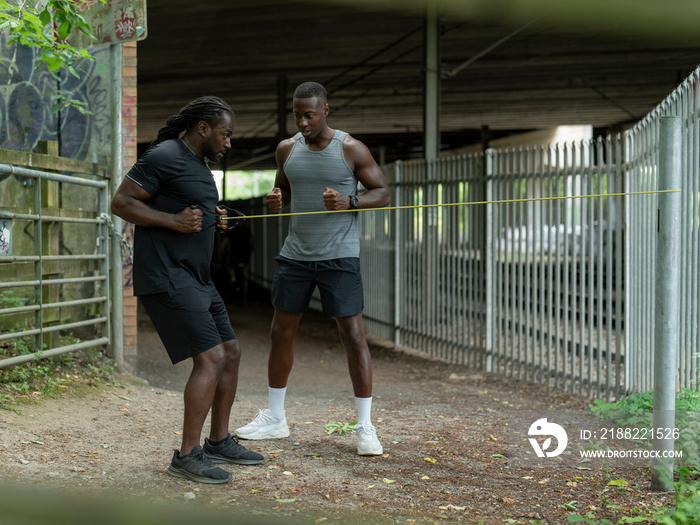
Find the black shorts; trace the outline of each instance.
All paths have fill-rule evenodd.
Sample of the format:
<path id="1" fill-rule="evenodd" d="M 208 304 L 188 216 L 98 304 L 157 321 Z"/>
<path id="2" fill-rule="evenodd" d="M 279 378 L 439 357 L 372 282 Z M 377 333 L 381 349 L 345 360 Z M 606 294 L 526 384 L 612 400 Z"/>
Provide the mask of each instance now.
<path id="1" fill-rule="evenodd" d="M 140 296 L 141 301 L 162 341 L 173 364 L 195 356 L 222 343 L 236 338 L 224 303 L 214 286 L 210 285 L 206 291 L 191 287 L 175 289 L 171 286 L 169 292 Z"/>
<path id="2" fill-rule="evenodd" d="M 272 303 L 278 309 L 289 312 L 302 313 L 306 311 L 315 288 L 317 285 L 320 292 L 323 314 L 332 317 L 347 317 L 359 314 L 363 311 L 363 289 L 359 258 L 342 258 L 324 261 L 296 261 L 277 256 L 278 265 L 272 284 Z"/>

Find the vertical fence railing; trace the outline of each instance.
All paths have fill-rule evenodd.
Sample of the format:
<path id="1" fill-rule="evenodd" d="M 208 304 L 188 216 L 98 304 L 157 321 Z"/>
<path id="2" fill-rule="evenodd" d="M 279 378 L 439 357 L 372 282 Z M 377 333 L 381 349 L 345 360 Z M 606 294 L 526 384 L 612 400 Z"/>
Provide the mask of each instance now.
<path id="1" fill-rule="evenodd" d="M 656 216 L 649 211 L 656 208 L 657 198 L 655 194 L 626 196 L 627 208 L 625 223 L 628 229 L 626 246 L 628 251 L 627 280 L 628 284 L 625 297 L 626 317 L 625 345 L 629 350 L 629 364 L 627 368 L 627 389 L 645 391 L 651 389 L 653 382 L 653 336 L 654 330 L 653 302 L 655 268 L 654 245 Z M 626 135 L 626 190 L 631 193 L 655 191 L 658 160 L 657 142 L 658 138 L 658 121 L 652 118 L 648 118 Z"/>
<path id="2" fill-rule="evenodd" d="M 673 93 L 626 134 L 627 191 L 655 191 L 657 186 L 658 148 L 660 117 L 665 116 L 678 116 L 682 118 L 682 160 L 681 231 L 678 239 L 681 244 L 680 307 L 681 312 L 678 357 L 679 383 L 683 386 L 692 386 L 698 382 L 698 333 L 700 322 L 699 302 L 700 292 L 699 272 L 700 224 L 699 194 L 700 188 L 700 127 L 698 111 L 700 107 L 697 89 L 700 73 L 696 69 Z M 629 207 L 626 222 L 630 227 L 627 245 L 629 261 L 625 269 L 630 285 L 625 301 L 628 309 L 625 316 L 631 328 L 625 332 L 625 344 L 630 350 L 628 390 L 647 391 L 653 387 L 653 374 L 654 312 L 655 294 L 654 285 L 657 199 L 654 194 L 646 197 L 628 196 Z"/>
<path id="3" fill-rule="evenodd" d="M 678 101 L 676 110 L 666 114 L 682 116 L 682 141 L 681 148 L 682 154 L 681 237 L 682 241 L 681 274 L 681 313 L 679 343 L 679 357 L 678 361 L 680 381 L 684 386 L 698 385 L 700 378 L 700 349 L 698 349 L 698 332 L 700 328 L 700 283 L 699 279 L 700 267 L 700 114 L 700 96 L 697 89 L 700 78 L 700 70 L 696 70 L 678 89 Z"/>
<path id="4" fill-rule="evenodd" d="M 395 338 L 394 321 L 396 304 L 394 296 L 396 272 L 395 257 L 396 253 L 394 223 L 395 211 L 388 210 L 367 212 L 359 224 L 360 230 L 361 262 L 364 290 L 372 290 L 370 301 L 365 300 L 365 307 L 363 313 L 364 324 L 367 331 L 390 341 Z M 395 177 L 394 170 L 386 174 L 389 179 Z"/>
<path id="5" fill-rule="evenodd" d="M 511 377 L 536 382 L 590 396 L 614 395 L 622 388 L 624 351 L 615 329 L 622 324 L 621 311 L 623 296 L 621 226 L 616 217 L 616 209 L 622 206 L 620 197 L 588 197 L 610 193 L 611 188 L 621 186 L 621 173 L 603 160 L 613 157 L 616 141 L 599 141 L 492 151 L 492 201 L 508 201 L 496 204 L 490 227 L 494 234 L 493 293 L 495 302 L 492 339 L 494 370 Z"/>
<path id="6" fill-rule="evenodd" d="M 428 355 L 453 362 L 482 367 L 485 341 L 485 278 L 484 249 L 486 238 L 486 205 L 468 206 L 451 206 L 463 202 L 484 202 L 486 193 L 481 155 L 437 160 L 430 165 L 422 161 L 398 163 L 387 171 L 393 191 L 394 205 L 402 208 L 385 217 L 385 230 L 374 230 L 376 235 L 365 235 L 372 228 L 363 227 L 362 263 L 366 290 L 366 310 L 372 314 L 365 317 L 369 330 L 379 324 L 392 326 L 394 341 L 403 346 L 419 348 Z M 381 261 L 392 264 L 395 274 L 387 273 L 388 269 L 367 272 L 367 267 L 378 252 L 387 252 Z M 361 222 L 375 222 L 381 212 L 372 212 L 362 216 Z M 386 308 L 383 296 L 386 290 L 394 303 L 394 308 Z M 432 169 L 432 182 L 426 184 L 426 171 Z M 389 291 L 382 285 L 387 283 L 393 285 Z M 423 208 L 430 203 L 442 206 Z M 379 291 L 379 297 L 374 297 L 375 290 Z"/>

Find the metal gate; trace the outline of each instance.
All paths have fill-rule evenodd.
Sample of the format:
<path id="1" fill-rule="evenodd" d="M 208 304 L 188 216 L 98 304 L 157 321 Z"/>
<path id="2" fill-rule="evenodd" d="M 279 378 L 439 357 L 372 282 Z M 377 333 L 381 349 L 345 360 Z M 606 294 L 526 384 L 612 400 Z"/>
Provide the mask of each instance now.
<path id="1" fill-rule="evenodd" d="M 42 165 L 68 165 L 89 174 L 61 174 L 0 163 L 0 343 L 14 340 L 18 355 L 0 361 L 0 368 L 92 347 L 104 347 L 110 345 L 109 250 L 109 193 L 107 179 L 95 171 L 98 165 L 34 154 L 34 158 L 43 157 Z M 32 153 L 2 151 L 11 158 L 25 157 L 32 164 Z"/>

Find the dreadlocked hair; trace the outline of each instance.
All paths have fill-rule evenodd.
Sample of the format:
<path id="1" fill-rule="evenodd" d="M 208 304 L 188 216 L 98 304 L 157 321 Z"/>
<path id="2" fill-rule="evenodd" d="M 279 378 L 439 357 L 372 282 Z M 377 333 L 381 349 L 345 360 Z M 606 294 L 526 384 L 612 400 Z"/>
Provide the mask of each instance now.
<path id="1" fill-rule="evenodd" d="M 204 121 L 211 126 L 215 126 L 223 120 L 223 115 L 228 114 L 233 117 L 234 113 L 230 106 L 220 98 L 213 96 L 204 96 L 194 100 L 183 107 L 177 115 L 173 115 L 168 118 L 165 125 L 158 132 L 157 137 L 150 146 L 154 146 L 166 140 L 171 139 L 178 138 L 183 131 L 188 131 L 198 124 L 200 121 Z"/>

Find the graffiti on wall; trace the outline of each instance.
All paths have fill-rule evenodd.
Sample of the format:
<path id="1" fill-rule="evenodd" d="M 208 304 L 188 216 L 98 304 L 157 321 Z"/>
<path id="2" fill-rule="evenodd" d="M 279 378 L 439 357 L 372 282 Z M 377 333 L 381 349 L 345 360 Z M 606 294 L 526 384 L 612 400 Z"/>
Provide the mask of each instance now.
<path id="1" fill-rule="evenodd" d="M 89 25 L 95 38 L 91 39 L 81 32 L 77 32 L 70 36 L 71 42 L 77 47 L 88 49 L 95 46 L 122 42 L 144 40 L 147 35 L 147 17 L 146 0 L 84 0 L 75 6 L 81 13 Z"/>
<path id="2" fill-rule="evenodd" d="M 127 295 L 131 295 L 133 292 L 133 260 L 129 257 L 123 257 L 123 288 Z M 133 247 L 134 235 L 134 225 L 127 222 L 123 222 L 122 234 L 124 239 Z"/>
<path id="3" fill-rule="evenodd" d="M 30 151 L 35 151 L 39 141 L 55 141 L 59 143 L 61 156 L 102 163 L 108 158 L 110 142 L 110 86 L 109 47 L 91 49 L 94 61 L 83 61 L 80 79 L 66 73 L 62 74 L 60 83 L 55 80 L 38 60 L 38 51 L 28 47 L 9 43 L 7 34 L 0 34 L 0 127 L 0 148 Z M 52 100 L 49 93 L 59 90 L 72 92 L 71 97 L 84 103 L 91 114 L 84 114 L 72 107 L 51 114 Z"/>
<path id="4" fill-rule="evenodd" d="M 12 255 L 12 240 L 11 236 L 12 228 L 12 221 L 5 219 L 0 219 L 0 255 Z"/>

